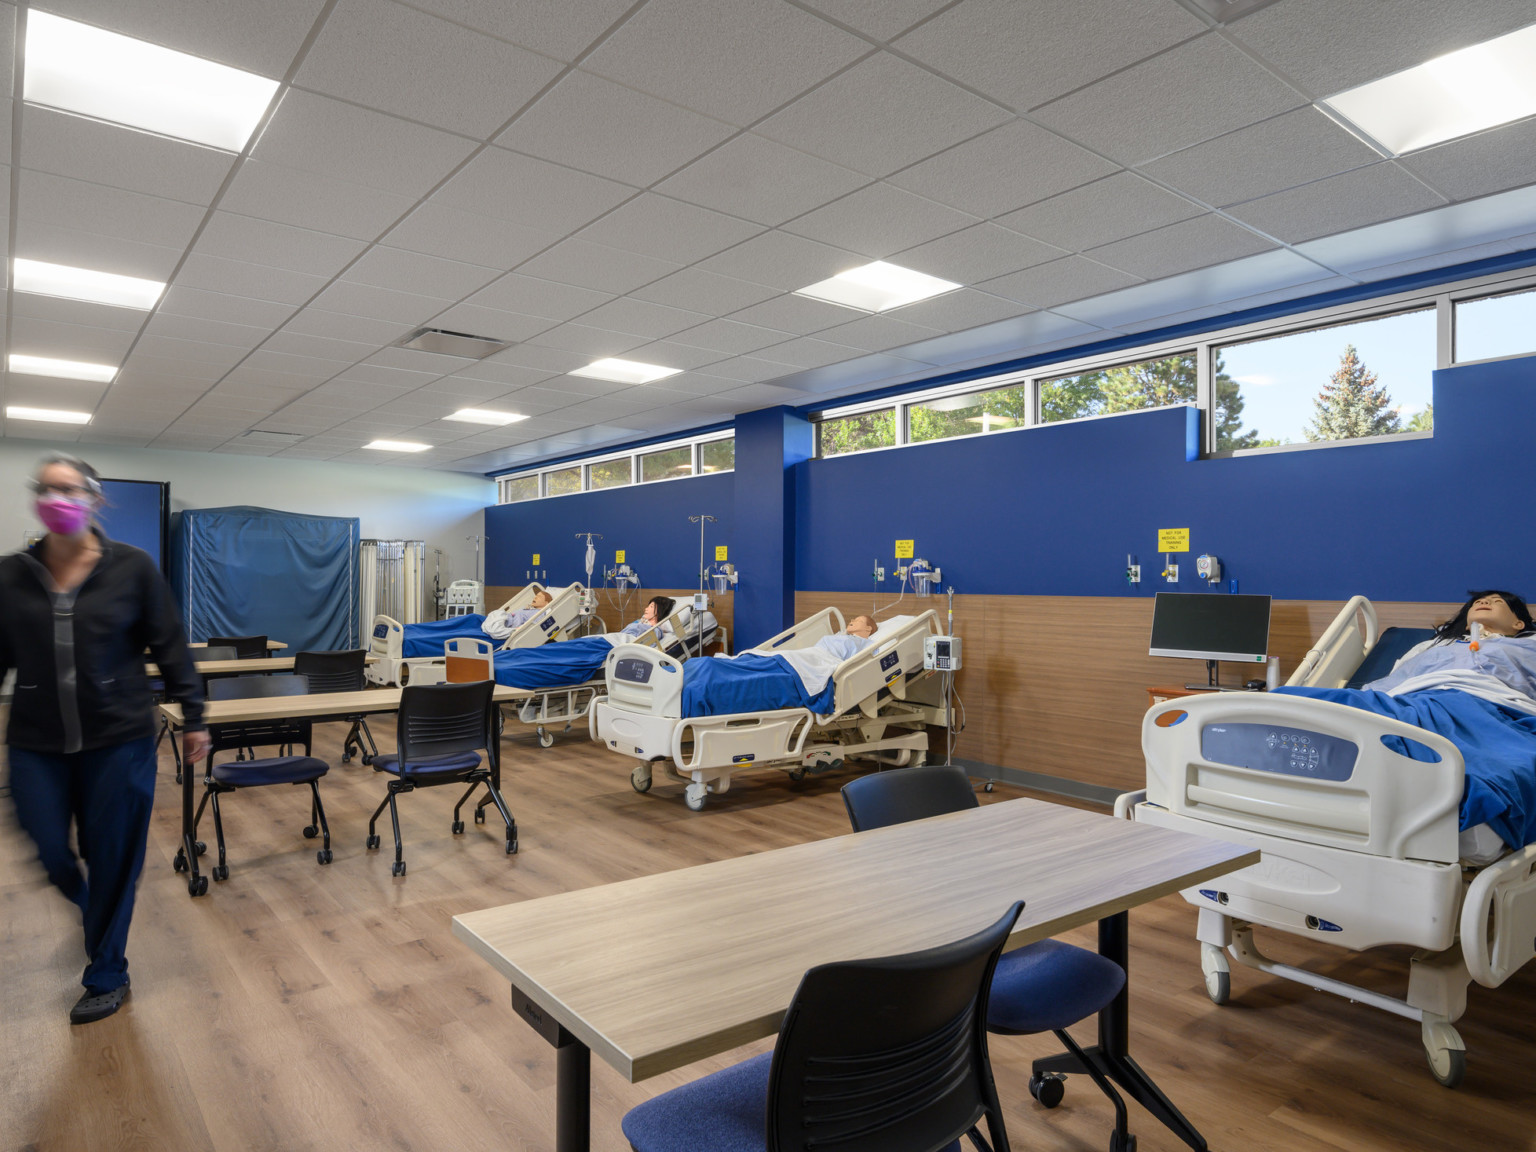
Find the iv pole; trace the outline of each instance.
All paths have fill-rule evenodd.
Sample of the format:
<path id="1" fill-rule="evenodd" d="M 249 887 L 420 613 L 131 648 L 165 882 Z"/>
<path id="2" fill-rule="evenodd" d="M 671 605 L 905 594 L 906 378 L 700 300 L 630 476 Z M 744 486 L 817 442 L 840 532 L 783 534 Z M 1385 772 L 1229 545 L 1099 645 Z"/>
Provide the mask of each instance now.
<path id="1" fill-rule="evenodd" d="M 688 516 L 690 523 L 699 523 L 700 533 L 699 564 L 699 592 L 701 596 L 705 596 L 705 534 L 706 524 L 710 522 L 718 522 L 716 517 L 701 514 Z M 702 650 L 703 622 L 702 618 L 695 620 L 690 620 L 690 624 L 696 631 L 699 643 L 698 650 L 695 654 L 702 656 Z M 699 616 L 699 612 L 695 611 L 694 616 Z"/>

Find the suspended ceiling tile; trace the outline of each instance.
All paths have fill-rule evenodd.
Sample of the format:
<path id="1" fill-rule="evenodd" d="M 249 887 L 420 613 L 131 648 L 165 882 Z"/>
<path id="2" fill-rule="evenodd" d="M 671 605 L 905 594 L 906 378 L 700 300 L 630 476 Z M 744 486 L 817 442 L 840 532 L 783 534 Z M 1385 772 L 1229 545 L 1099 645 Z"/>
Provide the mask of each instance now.
<path id="1" fill-rule="evenodd" d="M 1071 251 L 1080 251 L 1200 215 L 1204 210 L 1193 202 L 1157 187 L 1141 177 L 1126 171 L 1078 188 L 1004 216 L 998 222 L 1008 228 Z"/>
<path id="2" fill-rule="evenodd" d="M 1052 308 L 1063 302 L 1093 296 L 1136 283 L 1139 278 L 1080 256 L 1073 256 L 984 282 L 978 286 L 987 292 L 1037 308 Z"/>
<path id="3" fill-rule="evenodd" d="M 788 291 L 794 291 L 868 262 L 859 255 L 780 231 L 771 231 L 699 263 L 702 269 Z"/>
<path id="4" fill-rule="evenodd" d="M 584 0 L 580 3 L 571 3 L 567 0 L 413 0 L 414 6 L 492 36 L 516 43 L 564 61 L 570 61 L 632 6 L 632 0 Z"/>
<path id="5" fill-rule="evenodd" d="M 502 277 L 468 299 L 464 303 L 521 314 L 561 321 L 572 318 L 614 298 L 614 293 L 601 292 L 526 275 L 514 273 Z"/>
<path id="6" fill-rule="evenodd" d="M 136 347 L 125 364 L 120 378 L 150 379 L 160 384 L 169 385 L 178 381 L 189 390 L 197 386 L 205 388 L 228 372 L 226 366 L 201 363 L 145 351 Z"/>
<path id="7" fill-rule="evenodd" d="M 582 239 L 570 238 L 519 266 L 519 273 L 604 292 L 622 294 L 676 270 L 680 264 L 591 243 Z"/>
<path id="8" fill-rule="evenodd" d="M 306 302 L 327 283 L 325 277 L 269 267 L 197 253 L 188 255 L 176 277 L 176 285 L 256 299 L 296 305 Z"/>
<path id="9" fill-rule="evenodd" d="M 911 344 L 943 334 L 941 330 L 915 324 L 886 315 L 870 315 L 824 330 L 818 335 L 835 343 L 870 352 L 879 352 Z"/>
<path id="10" fill-rule="evenodd" d="M 1303 105 L 1307 99 L 1217 34 L 1208 34 L 1038 109 L 1033 116 L 1043 125 L 1123 164 L 1136 165 Z"/>
<path id="11" fill-rule="evenodd" d="M 378 351 L 379 345 L 304 334 L 285 329 L 272 335 L 261 345 L 265 351 L 309 357 L 315 357 L 330 361 L 338 361 L 348 365 L 361 361 Z"/>
<path id="12" fill-rule="evenodd" d="M 564 374 L 589 363 L 590 358 L 566 351 L 522 343 L 498 354 L 498 359 L 502 362 L 559 374 Z M 561 380 L 559 387 L 576 391 L 595 393 L 608 392 L 619 386 L 603 381 L 575 378 Z"/>
<path id="13" fill-rule="evenodd" d="M 389 246 L 503 270 L 512 268 L 560 239 L 562 234 L 548 229 L 539 229 L 453 208 L 428 200 L 382 238 Z"/>
<path id="14" fill-rule="evenodd" d="M 339 0 L 305 59 L 294 82 L 303 87 L 479 139 L 485 139 L 561 71 L 557 62 L 389 0 Z"/>
<path id="15" fill-rule="evenodd" d="M 22 118 L 22 158 L 26 168 L 157 197 L 205 206 L 211 202 L 236 158 L 230 153 L 65 113 L 37 105 L 25 105 Z"/>
<path id="16" fill-rule="evenodd" d="M 583 229 L 577 235 L 584 240 L 685 265 L 734 245 L 762 232 L 762 226 L 662 195 L 645 193 L 629 201 Z"/>
<path id="17" fill-rule="evenodd" d="M 599 306 L 581 317 L 581 323 L 610 331 L 630 334 L 652 340 L 661 338 L 711 319 L 707 314 L 669 307 L 629 297 L 622 297 Z"/>
<path id="18" fill-rule="evenodd" d="M 421 387 L 435 378 L 436 374 L 428 374 L 366 362 L 352 366 L 334 378 L 339 381 L 377 384 L 397 392 Z"/>
<path id="19" fill-rule="evenodd" d="M 1229 209 L 1230 215 L 1287 243 L 1296 243 L 1441 206 L 1446 201 L 1408 172 L 1388 161 L 1261 198 Z"/>
<path id="20" fill-rule="evenodd" d="M 897 41 L 894 47 L 1021 112 L 1122 69 L 1203 31 L 1206 24 L 1170 0 L 1080 0 L 1069 5 L 1031 5 L 1022 9 L 1015 0 L 965 0 Z"/>
<path id="21" fill-rule="evenodd" d="M 424 383 L 461 369 L 474 362 L 469 358 L 424 352 L 419 350 L 395 347 L 388 347 L 376 352 L 366 360 L 369 365 L 410 371 L 422 374 Z"/>
<path id="22" fill-rule="evenodd" d="M 638 299 L 704 313 L 726 314 L 770 298 L 777 294 L 775 289 L 694 268 L 686 268 L 636 290 L 632 295 Z"/>
<path id="23" fill-rule="evenodd" d="M 859 313 L 846 307 L 792 294 L 784 294 L 731 314 L 730 319 L 788 333 L 806 335 L 844 323 Z"/>
<path id="24" fill-rule="evenodd" d="M 742 355 L 719 361 L 708 366 L 708 375 L 733 381 L 737 383 L 764 381 L 784 375 L 794 369 L 784 364 L 765 360 L 755 357 Z"/>
<path id="25" fill-rule="evenodd" d="M 358 240 L 373 240 L 412 207 L 413 199 L 362 184 L 349 182 L 254 159 L 246 159 L 219 203 L 221 210 Z"/>
<path id="26" fill-rule="evenodd" d="M 1143 279 L 1155 279 L 1243 257 L 1276 247 L 1273 242 L 1215 215 L 1206 215 L 1089 250 L 1087 256 Z"/>
<path id="27" fill-rule="evenodd" d="M 507 341 L 524 341 L 555 326 L 556 321 L 541 317 L 535 317 L 467 304 L 459 304 L 449 308 L 431 318 L 431 327 Z"/>
<path id="28" fill-rule="evenodd" d="M 451 304 L 451 299 L 394 291 L 348 281 L 335 281 L 315 298 L 313 303 L 316 308 L 372 319 L 409 325 L 422 324 Z"/>
<path id="29" fill-rule="evenodd" d="M 789 374 L 775 381 L 775 387 L 791 388 L 829 399 L 834 395 L 853 391 L 870 384 L 907 376 L 919 376 L 933 371 L 927 363 L 892 355 L 873 355 Z"/>
<path id="30" fill-rule="evenodd" d="M 926 159 L 887 178 L 889 183 L 982 217 L 992 217 L 1117 171 L 1118 166 L 1031 122 L 1016 120 Z"/>
<path id="31" fill-rule="evenodd" d="M 144 325 L 146 313 L 140 310 L 19 292 L 11 294 L 10 304 L 13 317 L 33 319 L 58 323 L 103 328 L 135 333 Z"/>
<path id="32" fill-rule="evenodd" d="M 1062 249 L 991 223 L 981 223 L 893 255 L 890 259 L 896 264 L 963 284 L 975 283 L 1009 272 L 1029 267 L 1068 255 Z"/>
<path id="33" fill-rule="evenodd" d="M 263 372 L 270 371 L 304 379 L 313 383 L 329 379 L 350 367 L 357 362 L 286 353 L 264 348 L 251 353 L 242 363 L 242 368 Z"/>
<path id="34" fill-rule="evenodd" d="M 931 299 L 894 309 L 884 314 L 903 321 L 945 331 L 955 331 L 1017 315 L 1026 310 L 1015 302 L 984 291 L 964 288 Z"/>
<path id="35" fill-rule="evenodd" d="M 203 215 L 203 208 L 183 202 L 23 169 L 19 184 L 19 198 L 15 206 L 17 217 L 38 223 L 67 228 L 87 228 L 96 234 L 147 244 L 181 248 L 189 242 Z"/>
<path id="36" fill-rule="evenodd" d="M 674 335 L 676 342 L 719 352 L 738 355 L 758 350 L 783 341 L 786 333 L 732 320 L 716 319 Z"/>
<path id="37" fill-rule="evenodd" d="M 328 278 L 334 275 L 364 250 L 364 242 L 216 210 L 208 221 L 197 241 L 195 253 L 278 268 Z"/>
<path id="38" fill-rule="evenodd" d="M 452 134 L 316 94 L 291 88 L 285 93 L 275 115 L 261 135 L 252 154 L 257 159 L 345 182 L 360 184 L 414 200 L 420 198 L 477 147 L 474 142 Z"/>
<path id="39" fill-rule="evenodd" d="M 295 313 L 283 327 L 284 332 L 370 344 L 377 347 L 392 343 L 410 330 L 410 324 L 352 316 L 311 307 Z"/>
<path id="40" fill-rule="evenodd" d="M 670 391 L 686 395 L 692 399 L 714 395 L 740 387 L 740 381 L 715 376 L 700 372 L 687 372 L 681 375 L 669 378 L 666 382 Z"/>
<path id="41" fill-rule="evenodd" d="M 171 275 L 182 255 L 182 249 L 104 236 L 75 228 L 66 228 L 20 219 L 16 222 L 15 256 L 117 274 L 164 281 Z"/>
<path id="42" fill-rule="evenodd" d="M 851 27 L 877 40 L 889 40 L 946 5 L 951 0 L 810 0 L 807 6 L 815 9 L 833 20 Z"/>
<path id="43" fill-rule="evenodd" d="M 890 53 L 881 52 L 856 64 L 753 128 L 755 133 L 877 178 L 899 170 L 1012 119 L 1006 110 Z"/>
<path id="44" fill-rule="evenodd" d="M 496 145 L 643 188 L 681 167 L 735 133 L 736 128 L 716 119 L 577 69 L 568 74 L 495 140 Z"/>
<path id="45" fill-rule="evenodd" d="M 189 368 L 194 365 L 228 369 L 246 355 L 244 350 L 227 346 L 160 336 L 143 336 L 134 347 L 135 360 L 140 352 L 146 357 L 157 357 L 180 363 Z"/>
<path id="46" fill-rule="evenodd" d="M 158 307 L 158 313 L 184 316 L 274 329 L 294 315 L 294 308 L 289 305 L 257 300 L 178 285 L 169 288 Z M 118 312 L 127 312 L 142 319 L 142 314 L 123 309 L 112 309 Z"/>
<path id="47" fill-rule="evenodd" d="M 857 358 L 864 355 L 862 350 L 832 343 L 809 336 L 804 336 L 762 349 L 760 353 L 763 358 L 791 365 L 797 368 L 816 368 Z"/>
<path id="48" fill-rule="evenodd" d="M 870 186 L 785 224 L 783 230 L 878 259 L 929 240 L 958 231 L 978 222 L 975 217 L 884 183 Z"/>
<path id="49" fill-rule="evenodd" d="M 869 51 L 868 43 L 782 0 L 652 0 L 583 61 L 583 68 L 653 95 L 744 127 Z"/>
<path id="50" fill-rule="evenodd" d="M 1206 203 L 1222 207 L 1313 181 L 1376 162 L 1380 154 L 1309 105 L 1142 165 L 1142 172 Z"/>
<path id="51" fill-rule="evenodd" d="M 433 195 L 433 201 L 452 208 L 502 219 L 528 227 L 564 233 L 584 225 L 635 194 L 635 189 L 603 178 L 498 148 L 489 148 L 478 155 Z"/>
<path id="52" fill-rule="evenodd" d="M 578 353 L 590 360 L 621 356 L 645 341 L 644 337 L 603 330 L 579 323 L 565 323 L 529 339 L 528 344 Z"/>
<path id="53" fill-rule="evenodd" d="M 769 226 L 780 224 L 839 197 L 869 182 L 868 178 L 845 167 L 784 146 L 751 133 L 744 133 L 657 185 L 656 191 Z"/>
<path id="54" fill-rule="evenodd" d="M 345 280 L 390 289 L 452 299 L 457 299 L 476 291 L 500 275 L 499 270 L 379 245 L 372 248 L 342 274 Z"/>
<path id="55" fill-rule="evenodd" d="M 181 316 L 162 312 L 151 317 L 144 329 L 145 335 L 157 335 L 224 345 L 250 350 L 271 335 L 272 329 L 231 322 Z"/>
<path id="56" fill-rule="evenodd" d="M 1085 338 L 1099 330 L 1091 324 L 1049 312 L 1040 311 L 911 345 L 899 350 L 902 356 L 938 366 L 956 368 L 978 362 L 1015 358 Z"/>
<path id="57" fill-rule="evenodd" d="M 702 368 L 726 358 L 727 354 L 710 349 L 705 349 L 669 340 L 658 340 L 636 347 L 626 354 L 627 358 L 646 363 L 687 370 Z M 682 377 L 670 377 L 666 380 L 668 387 L 677 387 L 676 382 Z"/>
<path id="58" fill-rule="evenodd" d="M 1464 200 L 1536 182 L 1536 117 L 1416 153 L 1399 160 L 1399 165 L 1422 178 L 1440 192 L 1456 200 Z"/>

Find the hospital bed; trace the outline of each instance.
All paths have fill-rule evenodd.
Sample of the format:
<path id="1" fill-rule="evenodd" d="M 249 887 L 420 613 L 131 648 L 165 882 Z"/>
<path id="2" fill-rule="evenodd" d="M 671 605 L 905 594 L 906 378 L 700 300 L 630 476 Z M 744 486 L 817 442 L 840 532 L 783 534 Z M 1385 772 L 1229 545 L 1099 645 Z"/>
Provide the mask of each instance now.
<path id="1" fill-rule="evenodd" d="M 1465 1074 L 1465 1044 L 1453 1024 L 1464 1012 L 1470 982 L 1496 988 L 1536 954 L 1536 844 L 1511 852 L 1483 826 L 1461 831 L 1458 813 L 1466 773 L 1461 752 L 1443 736 L 1355 707 L 1302 697 L 1243 692 L 1184 697 L 1152 707 L 1142 722 L 1148 787 L 1119 797 L 1116 813 L 1159 826 L 1198 832 L 1262 849 L 1262 862 L 1181 894 L 1198 909 L 1197 935 L 1207 990 L 1214 1003 L 1225 1003 L 1230 991 L 1230 960 L 1419 1021 L 1429 1067 L 1439 1083 L 1455 1088 Z M 1406 997 L 1401 1000 L 1266 958 L 1253 941 L 1256 925 L 1355 950 L 1391 944 L 1414 946 Z M 1376 613 L 1358 596 L 1346 606 L 1288 683 L 1314 687 L 1342 687 L 1379 642 Z M 1403 755 L 1386 742 L 1392 738 L 1416 742 L 1440 757 L 1433 763 Z"/>
<path id="2" fill-rule="evenodd" d="M 420 680 L 423 669 L 442 665 L 443 656 L 436 652 L 420 655 L 407 655 L 408 627 L 433 634 L 435 640 L 438 631 L 446 622 L 449 630 L 441 632 L 441 643 L 462 635 L 477 638 L 485 636 L 480 627 L 483 617 L 455 617 L 461 629 L 448 621 L 422 625 L 403 626 L 388 616 L 380 615 L 374 618 L 370 648 L 373 661 L 368 665 L 367 676 L 373 682 L 382 685 L 433 682 Z M 578 583 L 560 589 L 548 589 L 534 581 L 502 605 L 498 611 L 512 612 L 531 607 L 536 593 L 549 592 L 552 602 L 517 628 L 496 646 L 503 650 L 534 646 L 559 638 L 571 631 L 586 611 L 585 589 Z"/>
<path id="3" fill-rule="evenodd" d="M 649 790 L 657 763 L 668 775 L 686 783 L 685 804 L 694 811 L 702 810 L 709 794 L 727 792 L 734 771 L 776 766 L 798 780 L 808 772 L 839 767 L 849 757 L 871 757 L 896 765 L 924 762 L 927 748 L 926 726 L 945 722 L 939 678 L 923 669 L 923 638 L 941 631 L 934 611 L 882 623 L 870 644 L 838 665 L 831 675 L 832 705 L 825 715 L 801 707 L 684 717 L 681 662 L 658 650 L 627 645 L 615 648 L 605 661 L 606 699 L 595 702 L 588 719 L 592 737 L 609 748 L 640 761 L 631 772 L 631 784 L 639 793 Z M 829 607 L 749 651 L 765 655 L 813 647 L 820 638 L 844 632 L 842 613 Z"/>

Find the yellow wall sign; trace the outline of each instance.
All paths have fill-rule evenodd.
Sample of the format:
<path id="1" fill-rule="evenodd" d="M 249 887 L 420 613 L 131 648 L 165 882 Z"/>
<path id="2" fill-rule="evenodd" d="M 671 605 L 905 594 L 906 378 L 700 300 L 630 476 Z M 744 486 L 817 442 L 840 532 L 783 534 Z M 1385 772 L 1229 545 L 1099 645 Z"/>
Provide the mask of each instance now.
<path id="1" fill-rule="evenodd" d="M 715 560 L 718 562 L 725 562 L 728 558 L 728 547 L 721 545 L 715 547 Z"/>
<path id="2" fill-rule="evenodd" d="M 1175 529 L 1158 529 L 1158 546 L 1157 551 L 1164 553 L 1180 553 L 1190 551 L 1189 544 L 1190 531 L 1187 527 Z"/>
<path id="3" fill-rule="evenodd" d="M 541 562 L 541 558 L 540 554 L 536 553 L 532 555 L 532 564 L 535 566 L 539 566 Z"/>
<path id="4" fill-rule="evenodd" d="M 895 550 L 894 555 L 896 559 L 912 559 L 915 555 L 915 540 L 897 540 L 895 543 Z"/>
<path id="5" fill-rule="evenodd" d="M 625 563 L 625 557 L 626 553 L 625 550 L 616 550 L 615 557 L 616 557 L 615 562 L 619 564 Z"/>

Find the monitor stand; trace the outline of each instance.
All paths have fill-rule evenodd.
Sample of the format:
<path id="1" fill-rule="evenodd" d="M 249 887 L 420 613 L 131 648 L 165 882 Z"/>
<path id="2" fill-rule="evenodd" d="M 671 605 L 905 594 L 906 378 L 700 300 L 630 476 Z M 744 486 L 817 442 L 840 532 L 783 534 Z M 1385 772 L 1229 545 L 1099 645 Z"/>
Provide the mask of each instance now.
<path id="1" fill-rule="evenodd" d="M 1208 682 L 1204 685 L 1191 683 L 1184 686 L 1186 690 L 1194 691 L 1203 690 L 1218 690 L 1219 670 L 1219 660 L 1207 660 Z"/>

